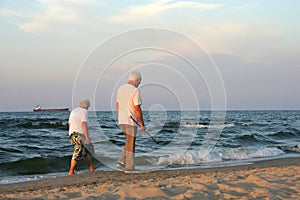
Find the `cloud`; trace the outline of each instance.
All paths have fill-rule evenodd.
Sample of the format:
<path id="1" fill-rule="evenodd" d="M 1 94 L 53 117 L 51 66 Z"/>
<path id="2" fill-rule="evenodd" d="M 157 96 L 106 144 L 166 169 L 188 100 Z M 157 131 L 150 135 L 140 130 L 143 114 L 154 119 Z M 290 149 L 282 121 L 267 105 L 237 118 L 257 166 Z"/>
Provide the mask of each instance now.
<path id="1" fill-rule="evenodd" d="M 37 34 L 42 33 L 46 31 L 50 31 L 51 27 L 48 25 L 51 24 L 58 25 L 63 22 L 70 22 L 75 21 L 78 17 L 76 11 L 66 5 L 65 6 L 62 2 L 56 1 L 50 1 L 40 0 L 39 2 L 41 3 L 44 8 L 44 11 L 40 13 L 36 13 L 31 16 L 31 21 L 29 22 L 23 23 L 19 25 L 20 29 L 26 32 Z"/>
<path id="2" fill-rule="evenodd" d="M 59 34 L 68 35 L 76 33 L 77 29 L 80 29 L 78 25 L 87 24 L 83 22 L 84 15 L 87 13 L 85 9 L 89 10 L 89 6 L 90 7 L 94 5 L 99 5 L 99 3 L 95 3 L 95 0 L 39 0 L 35 1 L 42 7 L 38 10 L 22 11 L 22 12 L 14 10 L 0 10 L 0 16 L 9 17 L 17 17 L 21 18 L 26 19 L 26 22 L 21 22 L 18 27 L 23 31 L 28 33 L 37 34 Z"/>
<path id="3" fill-rule="evenodd" d="M 13 17 L 26 18 L 26 16 L 22 13 L 17 11 L 11 10 L 0 10 L 0 16 L 9 17 Z"/>
<path id="4" fill-rule="evenodd" d="M 143 5 L 136 6 L 132 6 L 128 8 L 122 13 L 108 18 L 110 22 L 123 22 L 136 20 L 140 20 L 146 17 L 149 17 L 158 15 L 168 10 L 178 8 L 195 8 L 205 10 L 209 10 L 218 8 L 222 6 L 222 4 L 209 4 L 201 3 L 190 1 L 174 2 L 171 0 L 158 0 L 153 3 L 151 3 Z"/>

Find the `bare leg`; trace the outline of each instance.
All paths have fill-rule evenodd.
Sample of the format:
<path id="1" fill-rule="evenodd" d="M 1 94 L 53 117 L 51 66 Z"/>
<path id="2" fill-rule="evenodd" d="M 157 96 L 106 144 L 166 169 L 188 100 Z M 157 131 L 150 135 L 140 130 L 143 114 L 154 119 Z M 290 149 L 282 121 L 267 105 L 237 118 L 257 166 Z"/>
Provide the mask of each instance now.
<path id="1" fill-rule="evenodd" d="M 88 154 L 87 153 L 84 157 L 85 160 L 89 166 L 91 172 L 93 172 L 95 169 L 91 161 L 90 155 Z"/>
<path id="2" fill-rule="evenodd" d="M 71 159 L 71 167 L 70 165 L 69 175 L 71 175 L 75 174 L 74 171 L 77 164 L 77 161 L 73 159 Z"/>

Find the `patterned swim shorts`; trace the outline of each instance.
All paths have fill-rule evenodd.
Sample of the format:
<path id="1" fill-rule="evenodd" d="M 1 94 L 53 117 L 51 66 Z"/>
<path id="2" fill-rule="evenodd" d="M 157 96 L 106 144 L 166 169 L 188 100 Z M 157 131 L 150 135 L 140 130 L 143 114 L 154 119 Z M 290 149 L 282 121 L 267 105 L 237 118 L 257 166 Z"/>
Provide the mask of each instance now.
<path id="1" fill-rule="evenodd" d="M 74 149 L 72 157 L 72 159 L 77 161 L 83 158 L 86 154 L 86 149 L 84 144 L 85 140 L 85 136 L 82 134 L 77 132 L 73 132 L 70 137 L 71 144 L 74 145 Z"/>

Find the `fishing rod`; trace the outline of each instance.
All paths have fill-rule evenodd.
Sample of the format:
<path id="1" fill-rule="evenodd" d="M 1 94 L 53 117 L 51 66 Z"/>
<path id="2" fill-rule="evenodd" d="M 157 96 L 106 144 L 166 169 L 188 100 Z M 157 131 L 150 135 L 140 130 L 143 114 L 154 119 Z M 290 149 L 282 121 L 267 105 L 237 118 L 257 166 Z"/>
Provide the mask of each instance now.
<path id="1" fill-rule="evenodd" d="M 160 144 L 159 143 L 155 138 L 150 135 L 152 134 L 149 134 L 146 130 L 142 131 L 145 132 L 156 144 Z M 141 127 L 139 123 L 131 116 L 129 117 L 140 127 Z"/>

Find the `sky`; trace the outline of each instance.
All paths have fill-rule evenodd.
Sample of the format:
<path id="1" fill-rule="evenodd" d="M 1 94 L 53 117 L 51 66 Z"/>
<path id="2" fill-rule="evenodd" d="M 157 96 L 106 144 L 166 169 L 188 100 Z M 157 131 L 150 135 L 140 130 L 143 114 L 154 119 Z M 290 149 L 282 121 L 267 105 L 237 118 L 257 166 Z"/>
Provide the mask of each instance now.
<path id="1" fill-rule="evenodd" d="M 92 108 L 96 110 L 113 110 L 117 88 L 127 81 L 127 76 L 130 71 L 137 70 L 142 73 L 141 89 L 144 110 L 213 109 L 300 109 L 300 36 L 299 15 L 300 1 L 284 0 L 213 0 L 185 1 L 171 0 L 135 1 L 117 0 L 113 1 L 97 0 L 0 0 L 0 90 L 1 96 L 0 111 L 30 111 L 38 104 L 45 108 L 76 107 L 81 98 L 89 98 L 92 102 Z"/>

